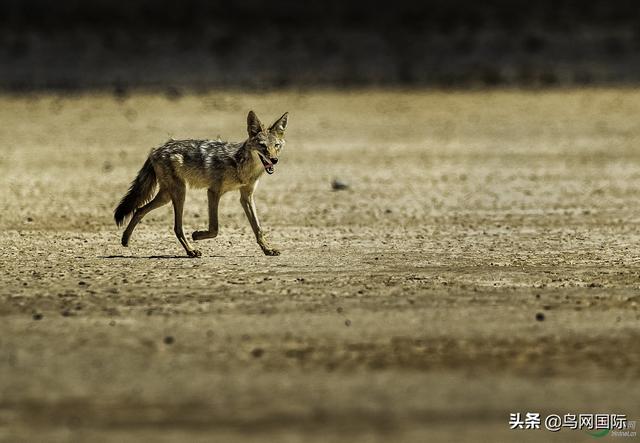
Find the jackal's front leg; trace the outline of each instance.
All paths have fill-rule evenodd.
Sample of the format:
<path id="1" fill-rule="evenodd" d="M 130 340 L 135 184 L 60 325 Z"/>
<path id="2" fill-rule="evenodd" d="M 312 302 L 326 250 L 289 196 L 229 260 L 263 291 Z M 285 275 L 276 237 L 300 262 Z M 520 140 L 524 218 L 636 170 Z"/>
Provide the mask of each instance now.
<path id="1" fill-rule="evenodd" d="M 194 231 L 192 234 L 192 238 L 194 241 L 201 240 L 209 238 L 215 238 L 218 233 L 218 208 L 220 197 L 220 193 L 216 190 L 209 189 L 207 193 L 208 197 L 208 205 L 209 225 L 209 229 L 206 231 Z"/>
<path id="2" fill-rule="evenodd" d="M 265 238 L 260 225 L 257 215 L 253 194 L 254 186 L 249 187 L 244 187 L 239 190 L 241 195 L 240 199 L 242 206 L 254 232 L 257 242 L 265 254 L 265 255 L 274 256 L 280 255 L 280 251 L 268 244 Z"/>

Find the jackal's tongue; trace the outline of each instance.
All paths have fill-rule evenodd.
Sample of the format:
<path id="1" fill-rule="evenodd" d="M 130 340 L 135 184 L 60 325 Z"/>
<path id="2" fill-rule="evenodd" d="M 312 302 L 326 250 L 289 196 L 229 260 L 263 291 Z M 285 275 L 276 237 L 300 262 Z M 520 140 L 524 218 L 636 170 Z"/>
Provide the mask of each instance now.
<path id="1" fill-rule="evenodd" d="M 272 163 L 268 160 L 261 156 L 260 157 L 266 172 L 269 174 L 273 174 L 274 172 L 274 167 Z"/>

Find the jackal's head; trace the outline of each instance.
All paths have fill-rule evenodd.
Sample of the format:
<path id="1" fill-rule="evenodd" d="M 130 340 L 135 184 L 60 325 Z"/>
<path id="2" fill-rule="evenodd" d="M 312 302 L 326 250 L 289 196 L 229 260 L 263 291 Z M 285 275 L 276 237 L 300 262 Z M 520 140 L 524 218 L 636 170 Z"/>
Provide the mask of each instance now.
<path id="1" fill-rule="evenodd" d="M 265 169 L 268 174 L 273 174 L 274 170 L 274 166 L 278 161 L 278 156 L 285 143 L 284 137 L 288 119 L 288 113 L 284 113 L 279 119 L 266 129 L 253 111 L 250 111 L 247 118 L 247 128 L 249 136 L 247 143 L 248 148 L 256 151 Z"/>

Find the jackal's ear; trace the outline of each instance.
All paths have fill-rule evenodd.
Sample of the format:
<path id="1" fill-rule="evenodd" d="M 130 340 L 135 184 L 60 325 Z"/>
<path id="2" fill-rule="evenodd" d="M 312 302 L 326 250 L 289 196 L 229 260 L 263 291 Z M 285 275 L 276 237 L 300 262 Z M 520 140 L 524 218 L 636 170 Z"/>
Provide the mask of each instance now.
<path id="1" fill-rule="evenodd" d="M 269 129 L 270 131 L 275 133 L 279 136 L 283 136 L 288 122 L 288 112 L 286 112 L 274 123 L 273 123 Z"/>
<path id="2" fill-rule="evenodd" d="M 247 130 L 250 137 L 257 135 L 259 133 L 264 131 L 264 127 L 258 118 L 256 114 L 252 111 L 250 111 L 247 117 Z"/>

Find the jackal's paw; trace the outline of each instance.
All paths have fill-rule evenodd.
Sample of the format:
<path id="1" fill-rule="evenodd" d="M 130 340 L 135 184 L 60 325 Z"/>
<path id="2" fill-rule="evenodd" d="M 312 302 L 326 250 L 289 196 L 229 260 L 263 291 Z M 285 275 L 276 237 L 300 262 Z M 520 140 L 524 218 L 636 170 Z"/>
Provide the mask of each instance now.
<path id="1" fill-rule="evenodd" d="M 207 239 L 211 238 L 215 238 L 217 236 L 217 232 L 205 231 L 194 231 L 192 234 L 192 239 L 195 241 Z"/>
<path id="2" fill-rule="evenodd" d="M 264 247 L 262 248 L 265 255 L 270 256 L 278 256 L 280 255 L 280 251 L 277 249 L 270 247 Z"/>
<path id="3" fill-rule="evenodd" d="M 193 249 L 195 250 L 187 251 L 187 255 L 192 258 L 202 257 L 201 251 Z"/>
<path id="4" fill-rule="evenodd" d="M 128 247 L 129 238 L 124 236 L 123 236 L 121 240 L 121 242 L 122 246 L 127 247 Z"/>

